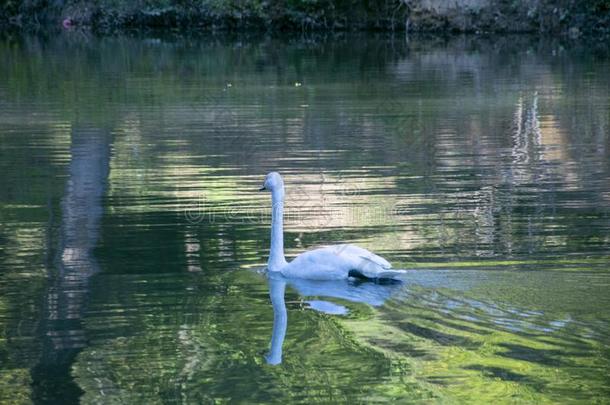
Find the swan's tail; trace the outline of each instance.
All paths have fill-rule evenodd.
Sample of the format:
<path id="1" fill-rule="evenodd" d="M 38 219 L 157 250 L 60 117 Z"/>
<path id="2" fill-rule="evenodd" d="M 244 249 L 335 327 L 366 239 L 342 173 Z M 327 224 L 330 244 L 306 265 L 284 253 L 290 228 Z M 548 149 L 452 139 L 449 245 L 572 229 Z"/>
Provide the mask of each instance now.
<path id="1" fill-rule="evenodd" d="M 374 271 L 364 271 L 361 269 L 354 269 L 349 271 L 349 277 L 372 280 L 398 280 L 400 276 L 406 274 L 406 270 L 396 270 L 386 269 Z"/>
<path id="2" fill-rule="evenodd" d="M 349 273 L 349 276 L 353 277 L 376 280 L 389 280 L 393 279 L 397 280 L 399 276 L 405 274 L 406 270 L 395 270 L 391 268 L 391 264 L 385 259 L 366 250 L 355 246 L 349 245 L 347 250 L 358 259 L 352 261 L 352 269 Z"/>
<path id="3" fill-rule="evenodd" d="M 393 270 L 387 269 L 389 270 L 385 270 L 378 272 L 376 278 L 381 279 L 395 279 L 402 275 L 406 274 L 406 270 Z"/>

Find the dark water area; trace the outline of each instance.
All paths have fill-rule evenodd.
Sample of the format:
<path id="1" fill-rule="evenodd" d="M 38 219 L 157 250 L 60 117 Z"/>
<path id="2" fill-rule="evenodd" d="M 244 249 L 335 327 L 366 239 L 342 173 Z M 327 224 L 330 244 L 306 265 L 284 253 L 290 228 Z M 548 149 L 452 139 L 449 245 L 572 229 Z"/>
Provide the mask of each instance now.
<path id="1" fill-rule="evenodd" d="M 0 278 L 0 403 L 195 403 L 438 402 L 607 403 L 610 399 L 610 57 L 610 48 L 519 36 L 497 37 L 413 38 L 365 35 L 299 39 L 135 36 L 96 37 L 77 31 L 51 36 L 5 36 L 0 39 Z M 285 242 L 288 257 L 324 244 L 352 242 L 386 257 L 396 268 L 408 270 L 401 284 L 276 280 L 263 272 L 269 248 L 270 196 L 257 192 L 267 171 L 281 171 L 286 185 Z"/>

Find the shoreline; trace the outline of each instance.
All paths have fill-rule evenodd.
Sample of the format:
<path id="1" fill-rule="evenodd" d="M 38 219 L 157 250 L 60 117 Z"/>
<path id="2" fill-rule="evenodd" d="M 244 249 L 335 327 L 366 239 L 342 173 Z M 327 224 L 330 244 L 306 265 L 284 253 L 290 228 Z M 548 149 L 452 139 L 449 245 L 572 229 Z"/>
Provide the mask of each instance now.
<path id="1" fill-rule="evenodd" d="M 243 1 L 237 5 L 230 1 L 221 1 L 213 3 L 191 2 L 189 6 L 176 5 L 160 0 L 153 0 L 142 4 L 138 1 L 99 1 L 94 6 L 83 0 L 72 0 L 59 7 L 36 5 L 38 0 L 33 0 L 30 7 L 20 6 L 16 9 L 0 6 L 0 31 L 33 31 L 55 27 L 86 29 L 96 33 L 109 33 L 136 30 L 150 30 L 220 32 L 264 32 L 268 33 L 319 32 L 397 32 L 442 34 L 517 34 L 560 35 L 572 38 L 586 37 L 606 37 L 610 35 L 610 0 L 594 0 L 586 4 L 557 6 L 552 0 L 533 2 L 526 0 L 456 0 L 453 5 L 437 0 L 400 0 L 378 3 L 379 7 L 370 7 L 373 2 L 353 1 L 348 5 L 336 6 L 331 1 L 296 2 L 288 8 L 252 0 Z"/>

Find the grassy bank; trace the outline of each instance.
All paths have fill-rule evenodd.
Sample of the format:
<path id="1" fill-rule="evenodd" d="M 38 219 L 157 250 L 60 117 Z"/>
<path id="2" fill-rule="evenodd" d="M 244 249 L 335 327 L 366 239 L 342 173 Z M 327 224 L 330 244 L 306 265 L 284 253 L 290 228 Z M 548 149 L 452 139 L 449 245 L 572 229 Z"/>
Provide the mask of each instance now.
<path id="1" fill-rule="evenodd" d="M 422 32 L 541 32 L 564 33 L 574 36 L 593 34 L 608 34 L 610 30 L 610 0 L 455 0 L 450 2 L 443 0 L 281 0 L 277 1 L 249 0 L 5 0 L 0 9 L 0 23 L 5 26 L 25 28 L 51 24 L 70 26 L 86 26 L 101 31 L 128 28 L 174 28 L 204 30 L 241 30 L 245 29 L 276 30 L 375 30 L 383 31 L 404 30 Z"/>

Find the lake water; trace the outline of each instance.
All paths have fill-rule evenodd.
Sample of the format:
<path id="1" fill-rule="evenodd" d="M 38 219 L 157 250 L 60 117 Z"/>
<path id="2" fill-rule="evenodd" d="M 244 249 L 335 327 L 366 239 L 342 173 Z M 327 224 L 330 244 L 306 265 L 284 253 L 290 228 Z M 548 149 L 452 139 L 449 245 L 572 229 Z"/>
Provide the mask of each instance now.
<path id="1" fill-rule="evenodd" d="M 0 45 L 0 402 L 23 403 L 359 403 L 364 402 L 419 403 L 609 403 L 610 393 L 610 47 L 521 37 L 447 39 L 361 36 L 293 38 L 129 35 L 100 38 L 77 31 L 44 36 L 1 36 Z M 326 243 L 352 242 L 385 256 L 395 267 L 409 270 L 402 284 L 314 283 L 268 279 L 263 270 L 269 247 L 270 197 L 257 191 L 270 170 L 282 172 L 287 187 L 286 244 L 288 257 Z"/>

